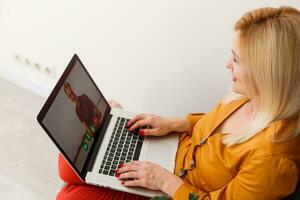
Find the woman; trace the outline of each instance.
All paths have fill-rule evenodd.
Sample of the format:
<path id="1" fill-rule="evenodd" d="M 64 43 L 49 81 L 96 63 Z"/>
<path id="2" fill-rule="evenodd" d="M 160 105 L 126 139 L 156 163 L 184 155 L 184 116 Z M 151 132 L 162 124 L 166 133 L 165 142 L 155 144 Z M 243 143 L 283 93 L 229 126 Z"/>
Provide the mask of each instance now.
<path id="1" fill-rule="evenodd" d="M 261 199 L 280 199 L 290 194 L 295 190 L 300 174 L 300 73 L 300 11 L 290 7 L 282 7 L 278 8 L 261 8 L 245 14 L 235 25 L 236 35 L 232 51 L 232 57 L 226 66 L 232 72 L 233 92 L 220 102 L 215 109 L 207 114 L 197 113 L 188 115 L 185 119 L 160 117 L 155 115 L 141 114 L 129 121 L 128 125 L 129 131 L 147 125 L 152 129 L 141 129 L 140 134 L 146 136 L 151 135 L 158 136 L 180 132 L 180 140 L 176 160 L 176 165 L 174 175 L 155 163 L 135 161 L 125 164 L 118 169 L 116 177 L 127 187 L 138 186 L 162 191 L 174 199 L 188 199 L 192 196 L 199 199 L 228 199 L 232 200 Z M 71 180 L 68 184 L 58 195 L 58 199 L 112 199 L 143 199 L 141 197 L 120 192 L 85 185 L 80 182 Z M 66 179 L 68 172 L 71 177 L 73 172 L 64 168 L 65 162 L 60 156 L 60 175 Z"/>

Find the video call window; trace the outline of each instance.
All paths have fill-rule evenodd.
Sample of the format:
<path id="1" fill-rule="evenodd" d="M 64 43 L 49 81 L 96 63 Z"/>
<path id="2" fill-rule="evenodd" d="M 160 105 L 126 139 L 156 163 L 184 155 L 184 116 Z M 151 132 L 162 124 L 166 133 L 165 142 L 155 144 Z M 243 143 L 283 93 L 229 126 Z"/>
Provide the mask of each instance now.
<path id="1" fill-rule="evenodd" d="M 88 75 L 82 66 L 80 62 L 77 61 L 68 76 L 44 118 L 43 123 L 47 128 L 48 130 L 53 136 L 57 142 L 64 150 L 69 159 L 74 163 L 76 168 L 81 171 L 88 155 L 102 121 L 103 115 L 108 107 L 102 95 L 97 89 Z"/>

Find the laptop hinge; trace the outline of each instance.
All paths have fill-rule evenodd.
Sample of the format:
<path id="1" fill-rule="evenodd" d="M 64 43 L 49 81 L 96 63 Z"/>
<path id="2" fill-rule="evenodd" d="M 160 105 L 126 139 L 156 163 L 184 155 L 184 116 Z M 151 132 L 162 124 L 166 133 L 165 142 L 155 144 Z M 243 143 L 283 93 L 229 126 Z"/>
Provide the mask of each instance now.
<path id="1" fill-rule="evenodd" d="M 110 113 L 109 115 L 106 121 L 105 121 L 101 130 L 98 134 L 98 137 L 96 138 L 96 142 L 93 146 L 91 150 L 90 154 L 86 162 L 83 172 L 83 177 L 85 177 L 88 171 L 91 171 L 93 166 L 101 144 L 106 131 L 109 124 L 111 120 L 112 116 Z"/>

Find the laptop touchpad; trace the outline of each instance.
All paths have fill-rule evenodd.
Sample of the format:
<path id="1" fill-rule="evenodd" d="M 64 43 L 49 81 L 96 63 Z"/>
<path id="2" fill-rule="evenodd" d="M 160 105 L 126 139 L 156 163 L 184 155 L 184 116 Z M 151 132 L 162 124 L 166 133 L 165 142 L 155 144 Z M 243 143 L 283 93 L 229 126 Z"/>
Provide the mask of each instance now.
<path id="1" fill-rule="evenodd" d="M 170 166 L 171 163 L 174 162 L 174 161 L 172 157 L 172 153 L 173 145 L 172 145 L 168 143 L 160 142 L 157 140 L 153 140 L 155 141 L 151 141 L 146 156 L 146 160 L 148 160 L 155 163 L 163 166 L 166 167 Z"/>

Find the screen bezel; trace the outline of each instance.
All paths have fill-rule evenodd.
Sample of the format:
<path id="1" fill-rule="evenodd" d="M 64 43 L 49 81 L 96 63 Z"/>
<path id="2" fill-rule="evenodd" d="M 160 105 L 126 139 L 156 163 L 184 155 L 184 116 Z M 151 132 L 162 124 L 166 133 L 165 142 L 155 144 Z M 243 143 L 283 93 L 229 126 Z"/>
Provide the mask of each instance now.
<path id="1" fill-rule="evenodd" d="M 92 144 L 90 152 L 89 152 L 86 160 L 81 171 L 77 169 L 73 162 L 68 156 L 63 149 L 59 144 L 54 137 L 43 123 L 43 120 L 50 108 L 57 96 L 60 90 L 62 89 L 63 85 L 77 62 L 79 62 L 91 81 L 91 82 L 95 87 L 99 93 L 104 99 L 105 103 L 107 104 L 107 108 L 105 114 L 104 112 L 102 122 L 97 133 L 99 133 L 103 127 L 103 126 L 108 119 L 109 121 L 109 114 L 111 110 L 111 108 L 108 102 L 102 94 L 101 92 L 83 64 L 77 55 L 78 54 L 74 54 L 74 55 L 56 84 L 54 88 L 47 99 L 42 108 L 37 116 L 37 120 L 47 134 L 71 166 L 76 172 L 80 177 L 83 180 L 85 180 L 85 176 L 87 172 L 88 162 L 94 162 L 90 158 L 93 153 L 93 151 L 98 151 L 98 149 L 92 148 L 97 144 L 95 143 L 99 143 L 98 139 L 102 140 L 103 137 L 100 137 L 100 134 L 96 134 L 96 136 L 93 144 Z"/>

